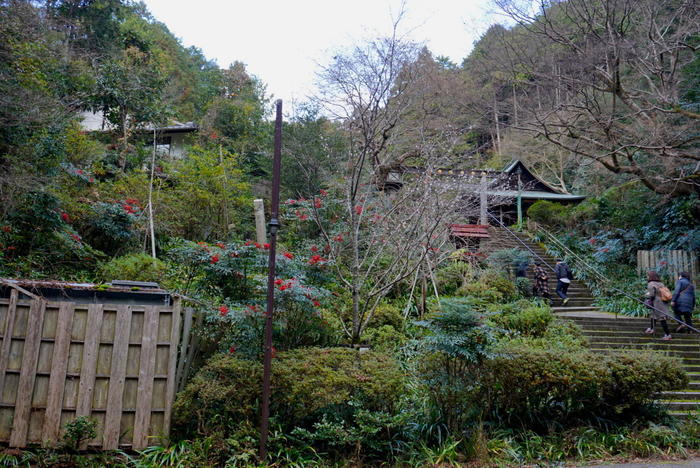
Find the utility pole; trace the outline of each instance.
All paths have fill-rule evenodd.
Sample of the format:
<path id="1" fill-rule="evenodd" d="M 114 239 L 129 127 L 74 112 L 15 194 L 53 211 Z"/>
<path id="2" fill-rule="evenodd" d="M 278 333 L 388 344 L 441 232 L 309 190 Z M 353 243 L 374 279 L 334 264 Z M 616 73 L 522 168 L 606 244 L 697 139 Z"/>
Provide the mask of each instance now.
<path id="1" fill-rule="evenodd" d="M 281 225 L 278 219 L 279 211 L 280 178 L 281 162 L 282 112 L 282 100 L 276 100 L 276 114 L 274 148 L 271 212 L 269 225 L 269 258 L 266 315 L 264 337 L 264 351 L 263 376 L 260 433 L 260 443 L 259 454 L 260 462 L 264 464 L 267 454 L 267 443 L 269 427 L 269 416 L 271 377 L 272 339 L 273 314 L 274 310 L 274 284 L 276 273 L 276 248 L 277 232 Z"/>

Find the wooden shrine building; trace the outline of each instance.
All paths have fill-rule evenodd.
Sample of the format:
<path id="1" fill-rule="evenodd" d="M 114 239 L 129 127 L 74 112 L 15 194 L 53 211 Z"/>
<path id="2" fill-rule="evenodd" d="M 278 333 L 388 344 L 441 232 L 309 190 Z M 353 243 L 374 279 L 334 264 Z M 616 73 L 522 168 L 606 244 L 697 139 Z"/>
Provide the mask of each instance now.
<path id="1" fill-rule="evenodd" d="M 523 162 L 518 159 L 509 164 L 501 171 L 494 171 L 486 192 L 489 200 L 488 210 L 502 222 L 507 225 L 518 221 L 520 211 L 522 217 L 535 202 L 543 200 L 566 204 L 575 204 L 584 200 L 586 196 L 567 193 L 549 184 L 531 172 Z"/>

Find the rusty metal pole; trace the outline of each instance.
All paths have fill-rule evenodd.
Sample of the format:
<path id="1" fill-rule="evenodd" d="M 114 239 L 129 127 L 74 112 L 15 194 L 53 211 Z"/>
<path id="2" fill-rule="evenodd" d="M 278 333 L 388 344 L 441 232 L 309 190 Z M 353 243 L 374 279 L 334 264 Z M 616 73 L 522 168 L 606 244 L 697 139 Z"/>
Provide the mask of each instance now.
<path id="1" fill-rule="evenodd" d="M 279 209 L 280 176 L 281 162 L 282 114 L 282 100 L 276 100 L 276 114 L 274 148 L 271 213 L 271 218 L 269 224 L 269 257 L 266 316 L 264 338 L 264 352 L 262 398 L 260 429 L 260 443 L 259 454 L 260 462 L 264 462 L 267 454 L 267 443 L 269 427 L 269 414 L 271 378 L 272 338 L 273 315 L 274 309 L 274 284 L 276 273 L 275 269 L 276 263 L 276 248 L 277 232 L 281 225 L 278 219 Z"/>

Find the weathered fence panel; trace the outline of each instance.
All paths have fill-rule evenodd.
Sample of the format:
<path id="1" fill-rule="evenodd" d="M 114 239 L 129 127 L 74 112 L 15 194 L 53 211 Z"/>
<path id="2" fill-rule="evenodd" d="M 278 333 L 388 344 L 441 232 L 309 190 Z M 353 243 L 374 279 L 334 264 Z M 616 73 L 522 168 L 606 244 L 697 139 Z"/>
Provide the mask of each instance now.
<path id="1" fill-rule="evenodd" d="M 86 445 L 108 449 L 125 448 L 142 449 L 149 445 L 161 443 L 168 434 L 176 385 L 176 374 L 182 324 L 180 300 L 175 298 L 174 305 L 151 305 L 91 304 L 22 299 L 14 289 L 8 298 L 0 298 L 0 440 L 15 448 L 34 444 L 52 446 L 60 440 L 66 423 L 77 416 L 87 416 L 97 421 L 98 435 Z"/>
<path id="2" fill-rule="evenodd" d="M 674 278 L 678 278 L 680 271 L 688 271 L 692 278 L 696 278 L 700 269 L 698 265 L 698 258 L 695 252 L 679 250 L 655 250 L 651 251 L 637 250 L 637 269 L 640 274 L 644 274 L 649 270 L 655 270 L 664 275 L 668 275 Z"/>

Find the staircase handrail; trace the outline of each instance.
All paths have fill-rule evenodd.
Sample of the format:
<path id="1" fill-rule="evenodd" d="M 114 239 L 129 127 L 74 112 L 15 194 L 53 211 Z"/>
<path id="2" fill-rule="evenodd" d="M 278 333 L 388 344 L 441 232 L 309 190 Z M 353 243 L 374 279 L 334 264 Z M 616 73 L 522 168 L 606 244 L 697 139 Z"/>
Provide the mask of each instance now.
<path id="1" fill-rule="evenodd" d="M 568 258 L 573 258 L 577 263 L 578 268 L 587 270 L 591 274 L 596 277 L 598 281 L 604 282 L 608 288 L 613 288 L 610 284 L 610 279 L 590 264 L 584 259 L 570 249 L 564 244 L 553 234 L 540 225 L 533 221 L 529 221 L 528 224 L 534 227 L 535 230 L 545 235 L 549 241 L 553 243 L 565 253 Z"/>
<path id="2" fill-rule="evenodd" d="M 544 233 L 549 239 L 559 247 L 563 248 L 565 252 L 572 256 L 588 269 L 589 271 L 593 271 L 596 276 L 605 283 L 605 287 L 610 292 L 615 292 L 620 295 L 654 310 L 684 326 L 688 329 L 700 334 L 700 330 L 690 325 L 676 317 L 664 311 L 652 306 L 651 307 L 640 299 L 612 285 L 609 278 L 590 265 L 578 255 L 573 252 L 551 233 L 538 224 L 533 222 L 530 223 L 539 231 Z M 497 220 L 506 230 L 511 231 Z M 514 233 L 510 233 L 517 237 Z"/>
<path id="3" fill-rule="evenodd" d="M 524 242 L 509 228 L 504 224 L 495 216 L 491 212 L 486 213 L 497 222 L 506 232 L 510 234 L 532 254 L 536 257 L 545 265 L 554 272 L 555 268 L 551 266 L 551 265 Z"/>

